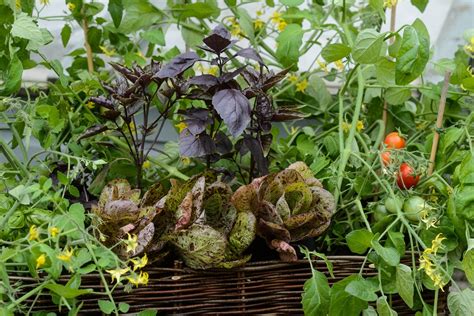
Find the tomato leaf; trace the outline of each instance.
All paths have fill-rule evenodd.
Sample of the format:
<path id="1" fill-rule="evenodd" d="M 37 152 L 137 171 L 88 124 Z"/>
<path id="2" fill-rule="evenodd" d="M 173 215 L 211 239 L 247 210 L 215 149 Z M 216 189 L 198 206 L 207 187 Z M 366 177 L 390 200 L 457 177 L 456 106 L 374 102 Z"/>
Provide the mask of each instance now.
<path id="1" fill-rule="evenodd" d="M 448 304 L 449 310 L 453 316 L 460 316 L 471 315 L 474 308 L 474 291 L 468 288 L 467 288 L 459 292 L 450 292 L 448 296 Z"/>
<path id="2" fill-rule="evenodd" d="M 93 292 L 93 290 L 91 289 L 76 289 L 66 286 L 59 284 L 53 283 L 51 284 L 47 284 L 45 287 L 56 294 L 67 299 L 75 298 L 75 297 Z"/>
<path id="3" fill-rule="evenodd" d="M 429 48 L 430 42 L 428 33 L 423 23 L 417 19 L 413 25 L 405 27 L 401 44 L 397 57 L 395 72 L 395 78 L 396 84 L 403 85 L 409 84 L 411 82 L 421 75 L 429 59 Z"/>
<path id="4" fill-rule="evenodd" d="M 377 300 L 377 296 L 376 292 L 378 289 L 378 285 L 375 283 L 365 279 L 352 280 L 346 287 L 345 291 L 350 294 L 364 301 L 373 301 Z"/>
<path id="5" fill-rule="evenodd" d="M 364 254 L 371 245 L 371 240 L 372 240 L 374 236 L 371 232 L 366 229 L 358 229 L 360 230 L 355 230 L 350 232 L 346 237 L 346 239 L 349 249 L 353 252 L 359 254 Z"/>
<path id="6" fill-rule="evenodd" d="M 351 52 L 351 48 L 348 46 L 344 44 L 340 43 L 333 43 L 335 44 L 330 44 L 324 47 L 321 52 L 321 55 L 328 63 L 339 60 L 343 58 L 348 56 Z"/>
<path id="7" fill-rule="evenodd" d="M 276 40 L 278 44 L 276 55 L 279 62 L 285 67 L 295 66 L 298 61 L 300 56 L 299 51 L 302 44 L 302 39 L 304 33 L 300 25 L 294 24 L 289 24 L 284 31 L 280 33 Z"/>
<path id="8" fill-rule="evenodd" d="M 403 264 L 399 264 L 396 269 L 396 284 L 397 290 L 399 294 L 408 306 L 411 308 L 413 307 L 414 285 L 414 280 L 411 268 L 408 266 Z"/>
<path id="9" fill-rule="evenodd" d="M 303 309 L 304 313 L 308 315 L 325 315 L 328 313 L 330 300 L 330 288 L 326 276 L 322 273 L 313 269 L 313 274 L 311 278 L 306 281 L 304 285 L 304 292 L 302 297 L 302 301 Z"/>
<path id="10" fill-rule="evenodd" d="M 371 240 L 371 244 L 376 253 L 388 264 L 391 266 L 396 266 L 399 264 L 400 260 L 400 256 L 397 250 L 391 247 L 385 247 L 381 246 L 379 242 L 375 239 Z"/>
<path id="11" fill-rule="evenodd" d="M 65 24 L 61 31 L 61 38 L 63 46 L 66 47 L 69 41 L 72 31 L 72 30 L 69 24 Z"/>
<path id="12" fill-rule="evenodd" d="M 352 49 L 352 55 L 355 61 L 361 64 L 373 64 L 377 62 L 380 58 L 382 49 L 384 46 L 384 33 L 380 34 L 376 31 L 372 29 L 365 29 L 359 33 L 355 41 L 354 45 Z"/>
<path id="13" fill-rule="evenodd" d="M 108 7 L 108 11 L 110 14 L 112 18 L 115 27 L 118 28 L 120 25 L 122 20 L 123 10 L 123 5 L 122 0 L 109 0 Z"/>

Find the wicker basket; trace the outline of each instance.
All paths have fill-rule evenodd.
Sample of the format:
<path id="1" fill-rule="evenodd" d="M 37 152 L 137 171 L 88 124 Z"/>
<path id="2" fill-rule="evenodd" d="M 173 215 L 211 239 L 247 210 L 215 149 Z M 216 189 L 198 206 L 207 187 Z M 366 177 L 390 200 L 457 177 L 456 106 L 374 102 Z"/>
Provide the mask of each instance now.
<path id="1" fill-rule="evenodd" d="M 219 269 L 198 271 L 183 267 L 180 262 L 175 262 L 175 268 L 163 268 L 155 267 L 147 269 L 150 277 L 148 286 L 135 289 L 129 293 L 118 287 L 113 294 L 116 302 L 125 302 L 131 305 L 130 312 L 136 312 L 146 309 L 154 309 L 165 314 L 194 315 L 229 315 L 244 314 L 251 315 L 271 313 L 273 314 L 296 315 L 302 314 L 301 297 L 304 282 L 312 275 L 307 261 L 301 260 L 291 264 L 275 261 L 253 262 L 242 268 L 230 270 Z M 335 279 L 330 278 L 326 266 L 322 261 L 315 260 L 315 268 L 327 274 L 331 284 L 359 271 L 365 257 L 358 256 L 328 256 L 334 267 Z M 57 307 L 52 303 L 49 294 L 45 293 L 29 299 L 24 303 L 34 311 L 57 311 Z M 81 314 L 101 314 L 96 302 L 99 298 L 104 299 L 103 295 L 89 295 L 80 297 L 84 302 Z M 102 288 L 98 274 L 91 274 L 82 277 L 82 288 L 90 288 L 101 292 Z M 394 309 L 401 315 L 414 315 L 413 311 L 405 305 L 399 296 L 393 295 L 391 299 Z M 23 283 L 23 292 L 36 286 L 36 281 L 30 277 L 12 277 L 12 281 L 19 281 Z M 445 315 L 446 305 L 446 292 L 440 292 L 438 303 L 438 315 Z M 366 277 L 377 275 L 376 269 L 366 266 L 362 273 Z M 433 302 L 433 292 L 425 291 L 423 295 L 426 302 Z M 60 282 L 67 282 L 67 276 L 62 276 Z M 410 264 L 410 259 L 406 258 L 401 261 Z"/>

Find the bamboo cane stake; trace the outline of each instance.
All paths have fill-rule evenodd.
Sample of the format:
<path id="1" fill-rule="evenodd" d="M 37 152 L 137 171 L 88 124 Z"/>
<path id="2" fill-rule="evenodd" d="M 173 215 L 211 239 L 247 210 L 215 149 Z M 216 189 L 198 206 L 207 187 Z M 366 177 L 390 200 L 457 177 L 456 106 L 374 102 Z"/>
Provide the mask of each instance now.
<path id="1" fill-rule="evenodd" d="M 89 73 L 92 73 L 94 70 L 93 63 L 93 59 L 92 50 L 90 45 L 88 41 L 88 26 L 87 17 L 84 17 L 83 22 L 84 43 L 84 44 L 86 51 L 87 57 L 87 61 L 88 69 Z"/>
<path id="2" fill-rule="evenodd" d="M 394 32 L 395 31 L 396 19 L 396 14 L 397 2 L 395 2 L 392 6 L 390 10 L 391 10 L 390 24 L 390 32 Z M 384 100 L 382 118 L 382 120 L 384 124 L 384 134 L 385 134 L 388 117 L 388 104 L 386 100 Z M 394 44 L 393 43 L 395 39 L 394 37 L 389 38 L 390 44 Z"/>
<path id="3" fill-rule="evenodd" d="M 443 120 L 445 109 L 447 95 L 451 73 L 452 72 L 446 71 L 444 77 L 444 81 L 441 93 L 437 118 L 433 141 L 432 146 L 429 163 L 428 176 L 431 176 L 433 172 L 435 166 L 435 162 L 438 145 L 440 136 L 439 131 L 442 127 Z"/>

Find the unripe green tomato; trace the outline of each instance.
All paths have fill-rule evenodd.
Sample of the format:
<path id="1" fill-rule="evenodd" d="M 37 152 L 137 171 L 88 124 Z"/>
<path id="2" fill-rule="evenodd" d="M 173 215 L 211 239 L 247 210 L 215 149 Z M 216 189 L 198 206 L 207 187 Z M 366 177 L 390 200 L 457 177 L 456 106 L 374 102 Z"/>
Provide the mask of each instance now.
<path id="1" fill-rule="evenodd" d="M 407 199 L 403 205 L 403 210 L 406 218 L 411 221 L 416 222 L 420 221 L 420 216 L 423 210 L 431 210 L 432 208 L 424 199 L 418 196 L 412 196 L 408 199 Z"/>
<path id="2" fill-rule="evenodd" d="M 383 220 L 388 214 L 387 210 L 385 206 L 381 204 L 378 204 L 374 209 L 373 213 L 374 219 L 377 222 L 379 222 Z"/>
<path id="3" fill-rule="evenodd" d="M 397 209 L 402 209 L 403 203 L 404 202 L 402 198 L 398 197 L 387 197 L 385 201 L 385 206 L 386 208 L 390 213 L 397 214 Z"/>

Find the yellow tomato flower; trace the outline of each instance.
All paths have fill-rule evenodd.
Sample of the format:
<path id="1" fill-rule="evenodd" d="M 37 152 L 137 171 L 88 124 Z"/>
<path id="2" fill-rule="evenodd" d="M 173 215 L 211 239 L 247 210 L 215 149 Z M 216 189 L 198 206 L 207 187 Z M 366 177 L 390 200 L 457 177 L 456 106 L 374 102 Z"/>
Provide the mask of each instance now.
<path id="1" fill-rule="evenodd" d="M 232 24 L 230 33 L 234 36 L 240 36 L 242 32 L 240 25 L 237 23 L 233 23 L 235 24 Z"/>
<path id="2" fill-rule="evenodd" d="M 129 271 L 131 269 L 128 267 L 121 269 L 106 270 L 106 272 L 108 272 L 111 276 L 111 280 L 113 284 L 114 280 L 116 280 L 116 283 L 119 283 L 122 275 L 123 275 Z"/>
<path id="3" fill-rule="evenodd" d="M 432 242 L 432 246 L 431 247 L 435 255 L 439 249 L 440 248 L 442 248 L 442 241 L 448 239 L 441 234 L 443 233 L 439 233 Z"/>
<path id="4" fill-rule="evenodd" d="M 363 121 L 359 120 L 358 121 L 356 127 L 357 131 L 359 132 L 363 130 L 365 128 L 364 125 Z"/>
<path id="5" fill-rule="evenodd" d="M 28 240 L 39 240 L 39 231 L 36 226 L 37 225 L 31 225 L 29 229 L 29 233 Z"/>
<path id="6" fill-rule="evenodd" d="M 297 83 L 296 84 L 296 91 L 299 92 L 304 92 L 308 86 L 308 82 L 307 79 L 305 79 Z"/>
<path id="7" fill-rule="evenodd" d="M 321 69 L 325 72 L 328 73 L 329 71 L 327 67 L 327 64 L 325 62 L 318 60 L 317 62 L 320 68 Z"/>
<path id="8" fill-rule="evenodd" d="M 258 17 L 263 15 L 264 14 L 264 10 L 262 9 L 259 10 L 258 11 L 257 9 L 256 14 Z"/>
<path id="9" fill-rule="evenodd" d="M 15 3 L 15 5 L 17 10 L 21 10 L 21 0 L 16 0 Z"/>
<path id="10" fill-rule="evenodd" d="M 128 232 L 127 235 L 128 237 L 126 241 L 124 241 L 126 245 L 126 252 L 134 252 L 135 250 L 138 246 L 138 236 L 134 234 L 132 235 L 131 236 Z"/>
<path id="11" fill-rule="evenodd" d="M 61 254 L 57 256 L 58 259 L 65 262 L 70 262 L 72 257 L 73 257 L 73 249 L 68 248 L 70 249 L 65 249 Z"/>
<path id="12" fill-rule="evenodd" d="M 275 24 L 278 24 L 280 22 L 282 14 L 278 12 L 273 12 L 272 16 L 271 17 L 271 22 Z"/>
<path id="13" fill-rule="evenodd" d="M 288 24 L 287 23 L 284 19 L 280 19 L 279 23 L 278 21 L 277 27 L 280 32 L 284 31 L 284 30 Z"/>
<path id="14" fill-rule="evenodd" d="M 111 49 L 110 51 L 107 47 L 100 45 L 99 47 L 104 54 L 109 57 L 113 57 L 111 56 L 115 55 L 115 49 Z"/>
<path id="15" fill-rule="evenodd" d="M 443 286 L 444 288 L 445 283 L 442 278 L 440 274 L 439 273 L 435 273 L 430 276 L 434 284 L 434 286 L 438 287 L 444 292 Z"/>
<path id="16" fill-rule="evenodd" d="M 143 162 L 142 167 L 143 169 L 147 169 L 151 167 L 151 162 L 149 160 L 145 160 L 147 161 Z"/>
<path id="17" fill-rule="evenodd" d="M 344 133 L 348 133 L 350 129 L 351 125 L 347 122 L 346 121 L 342 122 L 342 128 Z"/>
<path id="18" fill-rule="evenodd" d="M 299 130 L 299 128 L 297 127 L 292 126 L 290 130 L 290 134 L 292 135 L 296 134 Z"/>
<path id="19" fill-rule="evenodd" d="M 41 254 L 36 260 L 36 269 L 38 269 L 43 266 L 46 262 L 46 256 L 45 254 Z"/>
<path id="20" fill-rule="evenodd" d="M 178 128 L 178 132 L 180 133 L 185 129 L 187 128 L 187 124 L 185 122 L 181 122 L 177 124 L 175 124 L 175 128 L 176 127 Z"/>
<path id="21" fill-rule="evenodd" d="M 343 71 L 344 69 L 344 62 L 343 64 L 342 60 L 338 60 L 334 62 L 334 63 L 336 67 L 339 71 Z"/>
<path id="22" fill-rule="evenodd" d="M 148 261 L 147 255 L 145 254 L 142 258 L 138 259 L 131 259 L 132 264 L 133 262 L 134 268 L 133 266 L 133 271 L 135 271 L 144 267 L 147 265 Z"/>
<path id="23" fill-rule="evenodd" d="M 67 4 L 67 8 L 71 11 L 73 11 L 76 7 L 77 6 L 73 3 L 71 2 Z"/>
<path id="24" fill-rule="evenodd" d="M 217 76 L 217 75 L 219 71 L 219 67 L 215 65 L 211 66 L 208 70 L 207 68 L 207 74 L 214 75 L 212 76 Z"/>
<path id="25" fill-rule="evenodd" d="M 132 277 L 127 277 L 128 280 L 131 284 L 136 286 L 137 287 L 141 284 L 145 285 L 149 283 L 148 282 L 149 276 L 147 272 L 145 272 L 141 271 L 139 275 L 136 275 L 136 274 Z"/>
<path id="26" fill-rule="evenodd" d="M 189 165 L 191 163 L 191 159 L 188 157 L 182 157 L 181 159 L 184 165 Z"/>
<path id="27" fill-rule="evenodd" d="M 49 0 L 40 0 L 40 2 L 39 0 L 40 4 L 44 5 L 48 5 L 49 4 Z"/>
<path id="28" fill-rule="evenodd" d="M 58 228 L 54 226 L 52 227 L 50 227 L 49 230 L 50 235 L 54 238 L 55 237 L 59 234 L 60 231 L 59 228 Z"/>
<path id="29" fill-rule="evenodd" d="M 298 80 L 298 76 L 295 74 L 291 74 L 288 78 L 289 81 L 293 83 L 296 83 Z"/>
<path id="30" fill-rule="evenodd" d="M 90 101 L 89 100 L 86 104 L 87 108 L 92 109 L 96 106 L 95 105 L 94 102 Z"/>
<path id="31" fill-rule="evenodd" d="M 256 30 L 262 29 L 264 25 L 264 21 L 260 19 L 256 19 L 255 21 L 254 19 L 254 26 Z"/>

